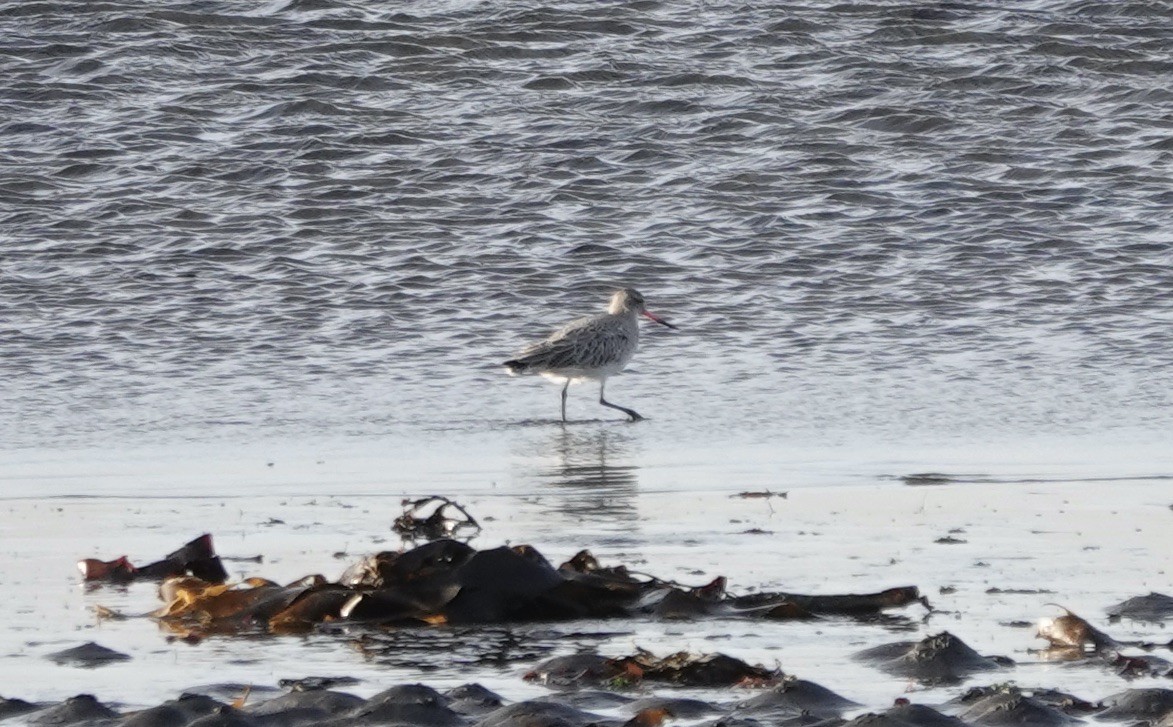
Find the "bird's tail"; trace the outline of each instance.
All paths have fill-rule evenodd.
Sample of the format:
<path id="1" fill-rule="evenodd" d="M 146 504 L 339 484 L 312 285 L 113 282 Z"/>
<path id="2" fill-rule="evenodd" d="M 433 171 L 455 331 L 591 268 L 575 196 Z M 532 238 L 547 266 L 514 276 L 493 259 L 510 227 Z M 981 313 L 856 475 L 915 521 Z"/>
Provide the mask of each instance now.
<path id="1" fill-rule="evenodd" d="M 505 366 L 507 371 L 510 375 L 521 375 L 529 372 L 528 364 L 520 360 L 509 360 L 502 363 Z"/>

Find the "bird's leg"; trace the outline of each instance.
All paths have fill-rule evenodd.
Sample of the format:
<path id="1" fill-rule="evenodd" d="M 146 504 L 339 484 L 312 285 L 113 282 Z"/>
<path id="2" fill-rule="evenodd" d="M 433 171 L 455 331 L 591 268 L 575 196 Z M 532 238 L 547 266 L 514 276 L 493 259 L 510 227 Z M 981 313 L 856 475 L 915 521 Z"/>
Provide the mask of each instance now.
<path id="1" fill-rule="evenodd" d="M 633 410 L 606 401 L 604 396 L 605 384 L 605 379 L 600 384 L 600 397 L 599 401 L 602 405 L 622 411 L 630 417 L 630 421 L 634 422 L 642 420 L 644 418 Z"/>
<path id="2" fill-rule="evenodd" d="M 567 379 L 561 393 L 561 409 L 562 423 L 565 424 L 567 420 L 566 415 L 566 405 L 568 390 L 570 379 Z"/>

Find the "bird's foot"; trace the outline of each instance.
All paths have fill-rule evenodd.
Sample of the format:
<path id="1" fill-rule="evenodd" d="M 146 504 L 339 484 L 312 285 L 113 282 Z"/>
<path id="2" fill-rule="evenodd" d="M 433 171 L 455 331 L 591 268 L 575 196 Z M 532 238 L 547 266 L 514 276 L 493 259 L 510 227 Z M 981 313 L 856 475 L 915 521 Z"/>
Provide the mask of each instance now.
<path id="1" fill-rule="evenodd" d="M 632 423 L 644 420 L 644 417 L 637 413 L 633 411 L 629 411 L 629 422 Z"/>

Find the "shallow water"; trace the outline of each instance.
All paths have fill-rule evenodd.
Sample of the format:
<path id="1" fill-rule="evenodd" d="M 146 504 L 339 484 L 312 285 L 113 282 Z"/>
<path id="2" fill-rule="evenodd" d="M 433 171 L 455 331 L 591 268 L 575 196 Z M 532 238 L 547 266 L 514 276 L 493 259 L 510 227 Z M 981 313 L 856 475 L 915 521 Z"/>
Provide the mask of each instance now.
<path id="1" fill-rule="evenodd" d="M 611 285 L 633 284 L 682 331 L 649 330 L 642 354 L 608 394 L 655 420 L 664 440 L 686 445 L 1012 442 L 1031 437 L 1163 442 L 1173 420 L 1173 244 L 1169 235 L 1168 6 L 1151 2 L 978 4 L 626 3 L 417 3 L 400 8 L 327 0 L 254 6 L 202 1 L 152 4 L 56 2 L 8 5 L 0 13 L 0 192 L 0 387 L 0 438 L 6 451 L 251 440 L 485 432 L 558 415 L 556 391 L 500 376 L 496 362 L 571 317 L 599 311 Z M 607 417 L 588 391 L 574 391 L 575 418 Z"/>

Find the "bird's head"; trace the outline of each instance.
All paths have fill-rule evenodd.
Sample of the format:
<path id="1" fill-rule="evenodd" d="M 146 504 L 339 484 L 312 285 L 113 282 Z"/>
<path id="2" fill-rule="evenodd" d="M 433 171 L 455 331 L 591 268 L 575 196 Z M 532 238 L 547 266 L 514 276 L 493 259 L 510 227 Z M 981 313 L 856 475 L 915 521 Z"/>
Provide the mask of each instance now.
<path id="1" fill-rule="evenodd" d="M 670 328 L 676 328 L 676 326 L 646 310 L 644 295 L 632 288 L 625 288 L 614 292 L 609 305 L 609 312 L 616 315 L 629 312 L 633 312 L 644 316 L 654 321 Z"/>

